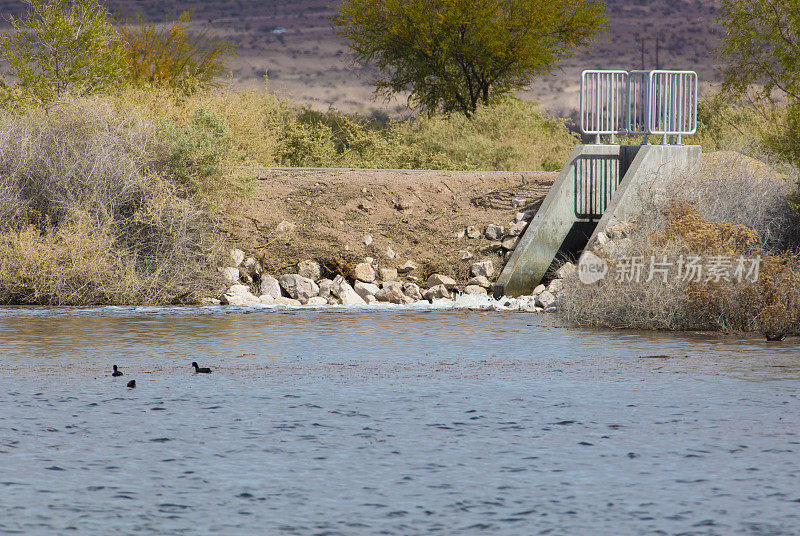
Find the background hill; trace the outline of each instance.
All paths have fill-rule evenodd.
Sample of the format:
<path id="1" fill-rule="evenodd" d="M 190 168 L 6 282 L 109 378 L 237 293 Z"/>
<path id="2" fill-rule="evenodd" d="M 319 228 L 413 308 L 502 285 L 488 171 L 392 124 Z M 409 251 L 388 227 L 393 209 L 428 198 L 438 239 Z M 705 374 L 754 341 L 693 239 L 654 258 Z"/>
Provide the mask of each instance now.
<path id="1" fill-rule="evenodd" d="M 110 11 L 129 17 L 141 12 L 148 20 L 158 22 L 176 18 L 183 10 L 193 9 L 196 22 L 211 24 L 216 31 L 241 43 L 240 56 L 234 62 L 234 85 L 248 87 L 261 87 L 266 73 L 271 89 L 281 91 L 300 103 L 324 110 L 331 105 L 342 110 L 396 114 L 404 110 L 402 99 L 391 102 L 373 101 L 369 69 L 351 67 L 347 60 L 347 44 L 334 36 L 328 18 L 340 2 L 336 0 L 222 0 L 205 2 L 169 0 L 107 0 Z M 659 38 L 659 63 L 662 68 L 695 69 L 706 84 L 717 79 L 716 60 L 713 54 L 720 33 L 715 21 L 719 8 L 717 0 L 607 0 L 611 28 L 593 50 L 581 53 L 562 65 L 562 70 L 536 80 L 531 90 L 520 94 L 524 98 L 538 101 L 553 113 L 567 114 L 576 108 L 580 70 L 587 68 L 616 68 L 629 69 L 642 67 L 642 47 L 638 37 L 652 38 L 645 42 L 644 67 L 656 68 L 655 36 Z M 25 6 L 18 0 L 0 0 L 0 12 L 5 16 L 24 12 Z"/>

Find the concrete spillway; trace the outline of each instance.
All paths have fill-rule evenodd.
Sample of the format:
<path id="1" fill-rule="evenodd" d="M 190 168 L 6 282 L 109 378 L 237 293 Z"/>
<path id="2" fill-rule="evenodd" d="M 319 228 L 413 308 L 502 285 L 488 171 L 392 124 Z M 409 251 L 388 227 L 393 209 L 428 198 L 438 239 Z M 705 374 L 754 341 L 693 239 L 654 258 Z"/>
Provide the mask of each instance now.
<path id="1" fill-rule="evenodd" d="M 605 229 L 610 220 L 627 221 L 640 212 L 642 195 L 660 181 L 668 180 L 676 175 L 686 175 L 699 170 L 701 150 L 698 146 L 650 145 L 579 145 L 573 151 L 538 211 L 522 236 L 492 290 L 495 296 L 517 296 L 530 293 L 547 275 L 552 266 L 561 258 L 577 258 L 595 233 Z"/>

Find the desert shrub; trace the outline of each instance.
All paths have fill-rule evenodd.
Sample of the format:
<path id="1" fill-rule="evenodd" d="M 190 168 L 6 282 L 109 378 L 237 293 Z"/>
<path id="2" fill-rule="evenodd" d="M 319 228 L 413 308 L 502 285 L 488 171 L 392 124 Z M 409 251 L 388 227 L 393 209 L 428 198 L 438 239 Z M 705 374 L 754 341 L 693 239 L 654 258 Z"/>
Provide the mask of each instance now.
<path id="1" fill-rule="evenodd" d="M 337 152 L 335 137 L 341 138 L 341 134 L 333 130 L 327 122 L 321 121 L 309 120 L 309 115 L 313 118 L 316 114 L 310 111 L 305 111 L 297 116 L 288 116 L 282 126 L 280 136 L 280 146 L 278 158 L 283 165 L 302 167 L 321 167 L 338 166 L 341 155 L 347 151 L 347 147 L 342 144 Z"/>
<path id="2" fill-rule="evenodd" d="M 470 120 L 461 114 L 425 116 L 413 121 L 395 125 L 404 144 L 411 147 L 416 147 L 424 154 L 440 154 L 453 164 L 452 169 L 526 170 L 542 170 L 545 162 L 551 169 L 556 165 L 559 169 L 577 142 L 577 138 L 570 134 L 562 121 L 542 113 L 535 104 L 513 99 L 506 99 L 493 105 L 478 108 Z"/>
<path id="3" fill-rule="evenodd" d="M 221 164 L 231 149 L 232 143 L 225 121 L 200 107 L 193 114 L 189 120 L 183 124 L 165 120 L 161 122 L 160 134 L 169 146 L 169 162 L 171 170 L 176 176 L 189 184 L 196 190 L 208 189 L 210 183 L 221 176 L 222 172 Z"/>
<path id="4" fill-rule="evenodd" d="M 533 104 L 510 99 L 478 110 L 471 121 L 460 114 L 417 116 L 402 120 L 381 122 L 374 119 L 330 110 L 323 112 L 300 108 L 268 91 L 233 91 L 226 89 L 202 91 L 186 96 L 166 91 L 130 89 L 111 96 L 119 113 L 146 113 L 151 121 L 163 124 L 162 134 L 176 150 L 176 171 L 196 187 L 207 181 L 219 188 L 248 188 L 247 166 L 343 167 L 421 169 L 559 170 L 577 141 L 560 120 L 546 115 Z M 207 166 L 196 166 L 194 155 L 210 157 L 223 172 L 212 179 L 192 171 L 213 170 Z M 221 138 L 210 140 L 209 132 L 217 132 Z"/>
<path id="5" fill-rule="evenodd" d="M 98 99 L 75 101 L 70 105 L 56 107 L 48 113 L 35 109 L 20 115 L 4 113 L 0 118 L 0 182 L 7 193 L 0 227 L 14 227 L 24 222 L 23 217 L 35 212 L 42 221 L 58 226 L 63 218 L 71 212 L 86 210 L 102 224 L 130 214 L 142 203 L 147 189 L 147 173 L 157 170 L 163 152 L 154 131 L 138 116 L 119 117 Z"/>
<path id="6" fill-rule="evenodd" d="M 14 84 L 0 83 L 0 102 L 5 108 L 25 106 L 34 103 L 49 103 L 65 94 L 72 96 L 116 92 L 128 87 L 163 87 L 189 94 L 201 89 L 218 86 L 220 77 L 228 70 L 227 60 L 236 54 L 234 42 L 211 33 L 208 27 L 198 30 L 193 29 L 190 13 L 186 12 L 176 21 L 165 27 L 138 18 L 135 24 L 125 23 L 116 28 L 112 17 L 98 0 L 24 0 L 29 7 L 27 16 L 20 19 L 10 17 L 11 31 L 0 38 L 0 54 L 8 63 L 15 80 Z"/>
<path id="7" fill-rule="evenodd" d="M 757 162 L 741 156 L 735 159 L 728 154 L 728 167 L 713 159 L 705 164 L 703 172 L 650 190 L 639 217 L 628 223 L 628 234 L 594 251 L 609 264 L 609 274 L 599 282 L 591 285 L 580 284 L 577 274 L 568 278 L 559 299 L 560 314 L 568 321 L 580 325 L 617 328 L 684 330 L 760 331 L 767 333 L 800 333 L 800 256 L 795 249 L 798 242 L 798 224 L 787 204 L 787 182 Z M 730 277 L 678 277 L 676 265 L 693 257 L 705 259 L 727 259 Z M 665 280 L 658 274 L 649 279 L 649 265 L 666 259 L 674 269 Z M 630 277 L 631 258 L 643 263 L 639 278 Z M 758 273 L 750 273 L 755 261 Z"/>
<path id="8" fill-rule="evenodd" d="M 772 108 L 769 112 L 771 121 L 771 125 L 762 132 L 762 140 L 767 150 L 796 168 L 800 168 L 800 104 L 793 104 L 788 106 Z"/>
<path id="9" fill-rule="evenodd" d="M 98 226 L 87 213 L 73 213 L 58 226 L 45 226 L 30 224 L 0 234 L 0 303 L 61 305 L 74 304 L 105 304 L 110 302 L 107 287 L 115 285 L 119 280 L 117 276 L 118 260 L 113 253 L 114 240 L 108 225 Z"/>
<path id="10" fill-rule="evenodd" d="M 113 108 L 98 99 L 71 101 L 50 111 L 32 110 L 20 115 L 0 115 L 0 192 L 6 195 L 0 215 L 0 239 L 3 261 L 0 265 L 0 303 L 79 305 L 98 303 L 167 303 L 194 300 L 194 293 L 208 283 L 207 268 L 213 249 L 210 218 L 160 175 L 167 170 L 166 153 L 153 127 L 137 114 L 118 115 Z"/>
<path id="11" fill-rule="evenodd" d="M 127 21 L 119 27 L 119 34 L 125 47 L 124 62 L 128 79 L 134 84 L 141 85 L 163 86 L 191 93 L 204 88 L 219 86 L 219 78 L 228 70 L 228 62 L 231 57 L 236 55 L 236 43 L 211 33 L 208 27 L 196 31 L 192 29 L 191 12 L 184 12 L 178 19 L 167 26 L 159 26 L 138 16 L 134 23 Z"/>
<path id="12" fill-rule="evenodd" d="M 684 143 L 689 144 L 701 145 L 705 152 L 728 150 L 750 155 L 762 155 L 764 145 L 762 139 L 765 132 L 774 129 L 774 124 L 758 109 L 749 103 L 732 99 L 720 93 L 711 93 L 698 102 L 697 117 L 697 131 L 695 135 L 683 137 Z"/>
<path id="13" fill-rule="evenodd" d="M 791 168 L 783 168 L 781 172 L 759 160 L 728 151 L 704 156 L 704 162 L 700 173 L 675 178 L 674 183 L 668 186 L 669 195 L 676 199 L 692 203 L 697 207 L 704 219 L 714 222 L 729 222 L 745 226 L 755 231 L 759 246 L 765 249 L 777 251 L 800 247 L 800 220 L 787 201 L 797 180 L 797 171 Z"/>
<path id="14" fill-rule="evenodd" d="M 324 113 L 304 109 L 295 116 L 285 115 L 280 134 L 281 146 L 278 161 L 285 165 L 300 166 L 328 166 L 424 169 L 551 170 L 558 170 L 578 140 L 567 131 L 562 121 L 548 116 L 540 111 L 536 105 L 508 98 L 500 103 L 478 108 L 470 119 L 459 113 L 417 116 L 403 121 L 391 121 L 383 125 L 375 121 L 342 114 L 332 110 Z"/>

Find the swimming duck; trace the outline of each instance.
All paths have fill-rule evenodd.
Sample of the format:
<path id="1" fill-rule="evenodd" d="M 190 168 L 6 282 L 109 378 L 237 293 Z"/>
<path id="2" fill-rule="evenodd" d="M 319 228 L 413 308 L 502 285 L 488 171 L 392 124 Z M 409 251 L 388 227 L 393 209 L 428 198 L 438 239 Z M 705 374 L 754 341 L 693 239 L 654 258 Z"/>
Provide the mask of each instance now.
<path id="1" fill-rule="evenodd" d="M 195 369 L 195 373 L 210 373 L 212 372 L 210 368 L 204 367 L 199 367 L 197 363 L 192 361 L 192 365 Z"/>
<path id="2" fill-rule="evenodd" d="M 777 342 L 782 341 L 786 338 L 784 333 L 774 332 L 769 332 L 769 331 L 764 333 L 767 342 Z"/>
<path id="3" fill-rule="evenodd" d="M 130 388 L 136 388 L 136 382 L 135 380 L 131 380 L 127 383 L 127 387 Z"/>
<path id="4" fill-rule="evenodd" d="M 124 375 L 123 374 L 122 372 L 118 370 L 118 366 L 117 365 L 113 365 L 113 368 L 112 377 L 116 377 Z"/>

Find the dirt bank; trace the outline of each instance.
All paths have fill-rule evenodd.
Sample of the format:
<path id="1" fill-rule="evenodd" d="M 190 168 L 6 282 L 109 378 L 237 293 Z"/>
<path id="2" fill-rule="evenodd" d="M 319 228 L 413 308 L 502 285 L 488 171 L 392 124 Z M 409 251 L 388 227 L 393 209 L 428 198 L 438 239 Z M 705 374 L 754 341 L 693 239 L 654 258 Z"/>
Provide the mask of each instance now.
<path id="1" fill-rule="evenodd" d="M 394 267 L 410 259 L 421 266 L 419 276 L 436 271 L 463 281 L 467 279 L 470 263 L 490 257 L 500 269 L 500 252 L 480 254 L 480 248 L 491 243 L 486 238 L 455 238 L 471 224 L 481 231 L 490 223 L 507 226 L 517 213 L 539 207 L 557 173 L 535 172 L 469 172 L 337 169 L 255 169 L 258 178 L 256 190 L 251 196 L 237 199 L 223 209 L 221 226 L 230 244 L 260 257 L 266 273 L 280 274 L 291 272 L 296 263 L 305 259 L 350 258 L 359 262 L 365 257 L 373 257 L 375 267 Z M 470 251 L 474 257 L 468 260 L 460 259 L 460 250 Z M 373 238 L 371 245 L 364 244 L 367 234 Z M 395 258 L 387 254 L 387 247 L 397 254 Z"/>

